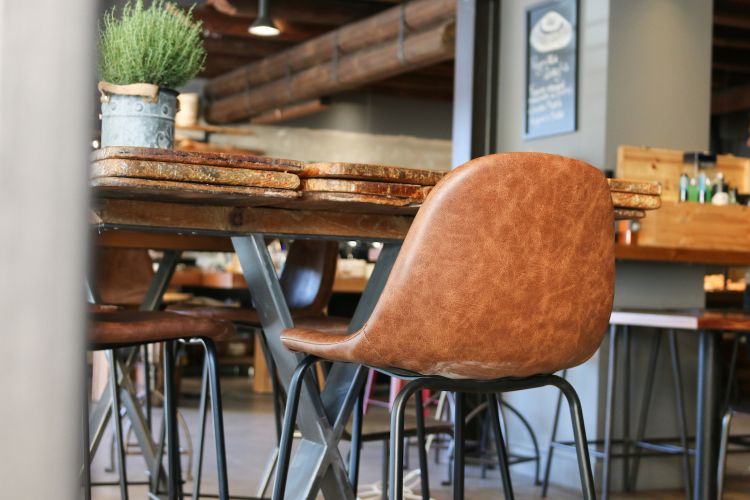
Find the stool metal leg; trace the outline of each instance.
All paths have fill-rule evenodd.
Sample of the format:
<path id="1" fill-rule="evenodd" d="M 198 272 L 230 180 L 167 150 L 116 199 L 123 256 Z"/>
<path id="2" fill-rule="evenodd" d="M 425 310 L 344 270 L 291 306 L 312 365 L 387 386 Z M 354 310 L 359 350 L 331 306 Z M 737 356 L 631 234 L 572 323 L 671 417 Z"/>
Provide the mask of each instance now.
<path id="1" fill-rule="evenodd" d="M 679 427 L 681 447 L 683 448 L 682 459 L 683 472 L 685 483 L 685 490 L 686 500 L 689 500 L 692 496 L 691 490 L 692 480 L 692 473 L 688 443 L 687 428 L 687 422 L 683 396 L 683 385 L 680 364 L 679 353 L 674 330 L 668 330 L 668 336 L 671 358 L 671 364 L 675 394 L 675 398 Z"/>
<path id="2" fill-rule="evenodd" d="M 151 390 L 151 374 L 149 356 L 149 347 L 147 343 L 142 346 L 143 365 L 144 375 L 145 398 L 146 420 L 148 431 L 150 435 L 152 431 L 152 413 Z"/>
<path id="3" fill-rule="evenodd" d="M 455 396 L 454 447 L 453 476 L 453 482 L 454 500 L 464 500 L 464 429 L 465 423 L 464 398 L 464 393 L 456 392 Z"/>
<path id="4" fill-rule="evenodd" d="M 217 465 L 219 496 L 220 500 L 228 500 L 229 498 L 226 457 L 223 422 L 221 396 L 219 375 L 217 357 L 214 342 L 209 339 L 200 339 L 203 345 L 206 353 L 206 362 L 210 388 L 212 417 Z"/>
<path id="5" fill-rule="evenodd" d="M 624 358 L 623 390 L 622 435 L 623 450 L 622 469 L 622 476 L 623 491 L 628 491 L 630 483 L 629 476 L 630 434 L 630 410 L 631 388 L 631 339 L 630 330 L 627 325 L 623 325 L 622 330 Z"/>
<path id="6" fill-rule="evenodd" d="M 390 500 L 403 500 L 403 461 L 404 457 L 403 453 L 404 439 L 404 417 L 406 404 L 410 396 L 416 391 L 421 390 L 422 384 L 420 380 L 415 380 L 405 385 L 401 390 L 395 400 L 391 412 L 391 426 L 389 467 L 390 471 L 389 478 Z"/>
<path id="7" fill-rule="evenodd" d="M 361 450 L 361 443 L 364 406 L 364 399 L 365 395 L 364 386 L 357 400 L 353 415 L 351 442 L 349 469 L 349 481 L 356 496 L 358 487 L 358 481 Z"/>
<path id="8" fill-rule="evenodd" d="M 727 409 L 726 413 L 723 415 L 720 442 L 719 456 L 718 463 L 719 463 L 717 479 L 717 498 L 721 500 L 723 495 L 724 479 L 725 474 L 729 435 L 733 413 L 732 409 Z"/>
<path id="9" fill-rule="evenodd" d="M 543 498 L 547 496 L 553 455 L 555 449 L 554 444 L 557 438 L 557 433 L 563 396 L 562 392 L 560 392 L 557 399 L 553 422 L 549 448 L 548 449 L 547 457 L 541 495 Z M 561 376 L 564 380 L 567 375 L 567 369 L 562 371 Z"/>
<path id="10" fill-rule="evenodd" d="M 565 396 L 568 402 L 573 428 L 582 486 L 582 495 L 585 500 L 593 500 L 596 498 L 594 482 L 590 461 L 588 446 L 580 401 L 575 390 L 568 382 L 560 377 L 554 376 L 550 376 L 550 383 L 559 388 Z"/>
<path id="11" fill-rule="evenodd" d="M 611 468 L 611 456 L 612 452 L 611 447 L 614 425 L 613 426 L 616 381 L 617 365 L 617 339 L 618 327 L 612 324 L 610 330 L 609 355 L 607 374 L 607 383 L 605 409 L 604 440 L 604 451 L 601 493 L 603 499 L 607 499 L 609 495 Z"/>
<path id="12" fill-rule="evenodd" d="M 514 498 L 511 479 L 510 475 L 508 457 L 502 433 L 502 429 L 498 409 L 498 403 L 495 394 L 488 394 L 488 408 L 491 421 L 491 426 L 495 436 L 498 460 L 498 466 L 501 474 L 505 499 L 508 500 L 513 500 Z"/>
<path id="13" fill-rule="evenodd" d="M 416 408 L 417 443 L 420 469 L 421 491 L 423 500 L 430 500 L 427 451 L 425 447 L 425 434 L 424 411 L 422 389 L 415 392 Z"/>
<path id="14" fill-rule="evenodd" d="M 117 366 L 115 350 L 108 350 L 107 355 L 109 362 L 109 370 L 110 382 L 112 389 L 112 418 L 114 422 L 117 447 L 121 498 L 127 500 L 128 494 L 126 460 L 122 429 L 122 423 L 120 415 L 120 402 L 119 387 L 117 383 Z"/>
<path id="15" fill-rule="evenodd" d="M 205 440 L 205 435 L 207 415 L 208 385 L 208 363 L 205 359 L 202 374 L 199 409 L 199 416 L 200 420 L 198 445 L 195 458 L 193 472 L 193 486 L 192 499 L 197 500 L 200 496 L 200 489 L 202 477 L 202 469 Z"/>
<path id="16" fill-rule="evenodd" d="M 84 500 L 91 500 L 91 479 L 90 460 L 91 462 L 90 450 L 89 408 L 88 405 L 90 391 L 88 385 L 88 373 L 84 373 L 84 392 L 82 400 L 82 431 L 83 437 L 82 441 L 83 445 L 83 468 L 82 472 L 83 480 L 83 492 Z"/>
<path id="17" fill-rule="evenodd" d="M 642 441 L 645 436 L 646 427 L 652 396 L 656 370 L 662 337 L 661 332 L 656 332 L 653 337 L 645 382 L 645 386 L 641 403 L 639 418 L 635 438 L 636 443 Z M 631 468 L 630 478 L 631 482 L 630 490 L 632 491 L 637 484 L 640 462 L 640 449 L 636 446 Z"/>
<path id="18" fill-rule="evenodd" d="M 168 459 L 168 496 L 169 500 L 178 500 L 180 497 L 180 489 L 181 477 L 179 471 L 179 449 L 177 433 L 176 404 L 174 390 L 174 378 L 173 374 L 174 352 L 174 341 L 169 341 L 164 343 L 163 359 L 164 365 L 164 399 L 163 403 L 164 409 L 164 420 L 166 424 L 167 455 Z"/>
<path id="19" fill-rule="evenodd" d="M 313 356 L 307 356 L 298 365 L 290 381 L 288 392 L 286 410 L 284 416 L 283 426 L 281 440 L 279 447 L 279 460 L 277 468 L 277 473 L 272 496 L 273 500 L 283 500 L 284 498 L 289 466 L 291 455 L 291 450 L 295 425 L 301 392 L 305 376 L 308 370 L 317 359 Z"/>
<path id="20" fill-rule="evenodd" d="M 541 456 L 537 438 L 536 435 L 527 419 L 513 406 L 503 400 L 500 395 L 496 395 L 500 404 L 501 409 L 504 408 L 508 410 L 515 415 L 515 416 L 526 429 L 532 441 L 532 445 L 534 449 L 535 463 L 535 472 L 534 477 L 536 485 L 541 485 L 542 483 L 540 476 Z M 559 398 L 563 395 L 560 393 Z M 559 402 L 561 403 L 561 398 Z"/>

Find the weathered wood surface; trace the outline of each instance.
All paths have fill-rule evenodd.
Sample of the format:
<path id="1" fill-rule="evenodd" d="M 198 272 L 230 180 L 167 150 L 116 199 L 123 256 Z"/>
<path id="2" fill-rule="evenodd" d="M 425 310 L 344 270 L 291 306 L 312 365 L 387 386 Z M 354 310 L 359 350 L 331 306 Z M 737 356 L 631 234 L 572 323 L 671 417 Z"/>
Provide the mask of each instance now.
<path id="1" fill-rule="evenodd" d="M 92 211 L 92 220 L 95 225 L 107 227 L 133 228 L 226 236 L 259 233 L 278 235 L 298 235 L 325 236 L 344 239 L 399 240 L 404 238 L 413 220 L 413 216 L 397 214 L 374 214 L 316 210 L 294 210 L 274 208 L 217 206 L 208 204 L 192 205 L 177 203 L 120 199 L 101 199 L 96 201 Z"/>
<path id="2" fill-rule="evenodd" d="M 645 217 L 647 213 L 643 210 L 633 209 L 628 209 L 614 208 L 614 216 L 615 220 L 623 220 L 640 219 Z"/>
<path id="3" fill-rule="evenodd" d="M 658 209 L 661 205 L 661 200 L 660 196 L 652 195 L 647 195 L 632 193 L 613 192 L 611 193 L 613 204 L 616 208 L 631 208 L 645 210 L 651 210 Z"/>
<path id="4" fill-rule="evenodd" d="M 276 54 L 242 67 L 209 81 L 205 87 L 206 95 L 213 99 L 244 91 L 249 87 L 272 81 L 285 76 L 290 71 L 295 72 L 332 59 L 336 50 L 342 53 L 349 53 L 396 38 L 401 27 L 401 17 L 409 31 L 416 31 L 455 17 L 456 9 L 456 0 L 415 0 L 390 9 L 360 21 L 352 23 Z"/>
<path id="5" fill-rule="evenodd" d="M 256 187 L 268 187 L 272 188 L 294 190 L 300 186 L 300 178 L 292 173 L 264 170 L 257 170 L 246 168 L 233 168 L 185 163 L 128 159 L 105 159 L 92 163 L 92 177 L 122 177 L 221 185 Z"/>
<path id="6" fill-rule="evenodd" d="M 234 248 L 229 237 L 209 236 L 203 236 L 188 234 L 164 233 L 149 231 L 111 230 L 94 231 L 91 241 L 98 246 L 116 248 L 166 250 L 170 249 L 188 251 L 233 252 Z"/>
<path id="7" fill-rule="evenodd" d="M 662 191 L 662 188 L 660 183 L 653 181 L 643 181 L 627 179 L 607 179 L 611 191 L 616 192 L 631 193 L 651 195 L 661 195 Z"/>
<path id="8" fill-rule="evenodd" d="M 406 184 L 386 182 L 380 182 L 334 179 L 308 178 L 301 181 L 300 190 L 304 193 L 317 192 L 346 193 L 387 197 L 405 198 L 415 202 L 424 200 L 424 191 L 423 187 L 415 184 Z"/>
<path id="9" fill-rule="evenodd" d="M 136 200 L 172 201 L 197 204 L 205 203 L 246 206 L 272 205 L 282 200 L 295 198 L 299 195 L 297 191 L 281 189 L 239 186 L 219 186 L 215 185 L 121 177 L 100 177 L 91 179 L 90 184 L 96 197 L 101 198 L 124 198 Z"/>
<path id="10" fill-rule="evenodd" d="M 391 166 L 336 162 L 330 163 L 320 162 L 306 164 L 297 175 L 302 178 L 326 178 L 390 182 L 428 186 L 434 186 L 447 172 Z"/>
<path id="11" fill-rule="evenodd" d="M 120 159 L 154 161 L 173 163 L 179 163 L 260 170 L 269 170 L 285 172 L 296 172 L 302 169 L 304 163 L 294 160 L 219 152 L 185 151 L 153 148 L 125 147 L 116 146 L 99 149 L 93 152 L 90 159 L 94 162 L 107 159 Z"/>

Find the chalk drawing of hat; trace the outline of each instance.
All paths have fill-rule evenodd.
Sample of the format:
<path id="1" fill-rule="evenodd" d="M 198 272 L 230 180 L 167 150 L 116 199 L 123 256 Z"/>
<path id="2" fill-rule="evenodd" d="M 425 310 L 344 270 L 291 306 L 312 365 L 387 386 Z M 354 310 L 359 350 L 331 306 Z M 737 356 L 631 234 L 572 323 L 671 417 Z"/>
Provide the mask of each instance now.
<path id="1" fill-rule="evenodd" d="M 556 11 L 550 11 L 540 18 L 532 29 L 530 37 L 530 42 L 532 46 L 537 52 L 544 53 L 562 49 L 568 46 L 571 42 L 573 38 L 573 28 L 569 21 Z"/>

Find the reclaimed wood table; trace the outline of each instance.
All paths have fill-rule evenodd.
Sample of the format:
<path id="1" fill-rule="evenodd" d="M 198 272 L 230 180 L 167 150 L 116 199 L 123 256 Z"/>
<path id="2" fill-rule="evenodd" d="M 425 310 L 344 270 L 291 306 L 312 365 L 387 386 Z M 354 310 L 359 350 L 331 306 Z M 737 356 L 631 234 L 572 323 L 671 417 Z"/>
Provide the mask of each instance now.
<path id="1" fill-rule="evenodd" d="M 280 343 L 281 331 L 294 326 L 265 242 L 265 236 L 377 241 L 384 246 L 348 329 L 353 332 L 366 322 L 378 299 L 418 207 L 444 173 L 425 170 L 342 163 L 303 163 L 287 160 L 239 156 L 216 153 L 177 152 L 139 148 L 109 148 L 93 154 L 91 185 L 94 194 L 91 222 L 97 231 L 129 230 L 182 235 L 187 247 L 191 238 L 202 238 L 209 248 L 219 247 L 211 237 L 229 237 L 240 262 L 282 382 L 286 388 L 302 355 L 288 350 Z M 357 365 L 334 363 L 322 392 L 312 379 L 307 379 L 300 403 L 298 425 L 302 438 L 290 467 L 288 498 L 315 498 L 319 491 L 330 499 L 355 499 L 343 460 L 337 446 L 365 381 L 366 370 Z M 617 218 L 638 218 L 659 205 L 659 189 L 652 183 L 622 182 L 612 185 Z M 143 307 L 155 309 L 174 269 L 181 248 L 166 253 Z M 152 471 L 158 470 L 156 446 L 146 443 L 144 453 Z M 134 401 L 125 402 L 128 412 L 139 415 Z M 103 410 L 97 407 L 94 415 L 106 420 L 106 405 Z"/>

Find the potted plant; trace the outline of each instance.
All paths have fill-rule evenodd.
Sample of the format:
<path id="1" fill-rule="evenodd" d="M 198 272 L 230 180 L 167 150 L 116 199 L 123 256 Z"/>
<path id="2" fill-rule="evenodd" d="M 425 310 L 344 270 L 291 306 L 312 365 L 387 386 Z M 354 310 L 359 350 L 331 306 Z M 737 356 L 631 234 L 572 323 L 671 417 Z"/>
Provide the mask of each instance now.
<path id="1" fill-rule="evenodd" d="M 99 39 L 99 89 L 102 95 L 102 123 L 101 146 L 132 146 L 172 148 L 174 133 L 174 117 L 177 109 L 177 88 L 183 85 L 202 69 L 206 55 L 201 38 L 201 23 L 192 21 L 192 11 L 184 11 L 162 0 L 155 0 L 145 9 L 142 0 L 136 0 L 135 4 L 126 3 L 118 20 L 114 7 L 105 16 Z"/>

